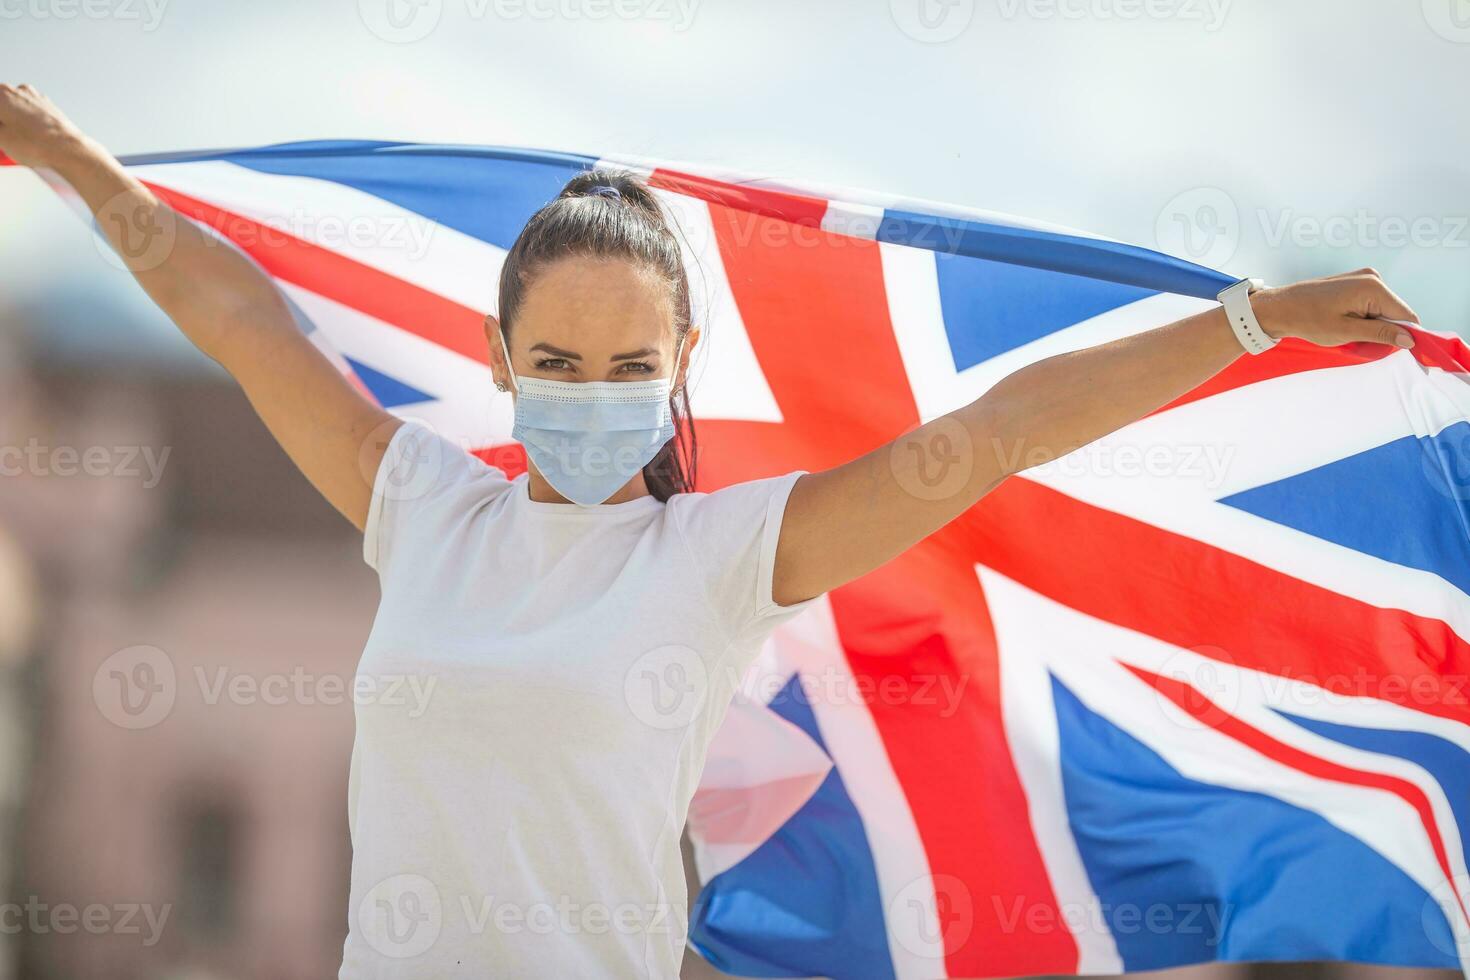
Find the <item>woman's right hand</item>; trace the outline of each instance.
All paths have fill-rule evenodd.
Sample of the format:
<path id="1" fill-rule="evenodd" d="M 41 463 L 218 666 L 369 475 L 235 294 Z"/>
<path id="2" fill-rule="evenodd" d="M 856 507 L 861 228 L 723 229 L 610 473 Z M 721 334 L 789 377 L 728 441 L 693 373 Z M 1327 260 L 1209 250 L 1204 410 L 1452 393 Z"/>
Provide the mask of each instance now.
<path id="1" fill-rule="evenodd" d="M 0 151 L 22 166 L 33 168 L 52 167 L 67 153 L 85 144 L 86 137 L 51 101 L 29 84 L 16 85 L 0 84 Z"/>
<path id="2" fill-rule="evenodd" d="M 361 529 L 365 524 L 378 463 L 399 422 L 345 379 L 301 329 L 277 287 L 255 261 L 238 247 L 221 247 L 219 238 L 178 214 L 95 141 L 85 136 L 53 103 L 30 85 L 0 85 L 0 151 L 22 166 L 50 169 L 73 188 L 94 216 L 96 231 L 105 237 L 146 292 L 198 348 L 222 365 L 237 381 L 279 444 L 327 500 Z M 165 229 L 139 253 L 130 229 Z"/>

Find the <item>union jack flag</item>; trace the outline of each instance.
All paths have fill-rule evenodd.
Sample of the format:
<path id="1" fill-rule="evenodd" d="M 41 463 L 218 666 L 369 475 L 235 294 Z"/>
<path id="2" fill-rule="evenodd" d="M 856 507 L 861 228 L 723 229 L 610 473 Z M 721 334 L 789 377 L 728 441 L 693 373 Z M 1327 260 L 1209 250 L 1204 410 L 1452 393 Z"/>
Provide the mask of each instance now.
<path id="1" fill-rule="evenodd" d="M 1207 961 L 1330 959 L 1462 968 L 1470 959 L 1465 835 L 1470 834 L 1470 353 L 1457 337 L 1418 329 L 1412 352 L 1365 344 L 1326 350 L 1288 340 L 1097 444 L 1010 479 L 959 519 L 878 571 L 835 591 L 776 633 L 745 683 L 710 759 L 689 820 L 703 886 L 692 913 L 691 942 L 716 966 L 746 976 L 925 977 L 1128 972 Z M 703 343 L 691 391 L 701 444 L 701 488 L 841 464 L 971 400 L 1023 364 L 1157 326 L 1206 308 L 1232 277 L 1144 249 L 994 214 L 642 161 L 509 149 L 366 142 L 318 142 L 124 161 L 178 211 L 238 243 L 274 277 L 319 346 L 385 408 L 423 420 L 514 475 L 526 463 L 510 440 L 511 400 L 494 398 L 480 318 L 495 307 L 499 265 L 524 222 L 575 173 L 597 165 L 645 173 L 683 237 Z M 995 447 L 959 445 L 938 451 L 955 466 Z M 945 492 L 940 465 L 913 492 Z"/>

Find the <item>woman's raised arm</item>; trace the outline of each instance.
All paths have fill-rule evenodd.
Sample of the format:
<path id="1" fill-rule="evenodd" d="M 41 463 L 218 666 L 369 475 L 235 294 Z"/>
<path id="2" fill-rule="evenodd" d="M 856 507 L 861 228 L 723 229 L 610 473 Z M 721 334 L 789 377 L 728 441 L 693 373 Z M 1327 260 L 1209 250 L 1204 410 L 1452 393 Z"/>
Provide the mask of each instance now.
<path id="1" fill-rule="evenodd" d="M 286 302 L 266 274 L 247 255 L 177 214 L 132 176 L 111 155 L 71 124 L 50 101 L 30 86 L 0 85 L 0 150 L 22 166 L 50 169 L 67 182 L 85 201 L 111 245 L 146 292 L 198 348 L 221 365 L 239 382 L 253 407 L 294 463 L 335 508 L 361 529 L 366 522 L 374 473 L 398 421 L 355 389 L 300 330 Z"/>
<path id="2" fill-rule="evenodd" d="M 959 516 L 1011 473 L 1046 463 L 1140 419 L 1205 382 L 1245 352 L 1220 307 L 1141 334 L 1036 362 L 1003 379 L 979 399 L 845 465 L 801 477 L 791 491 L 779 540 L 773 582 L 774 600 L 785 606 L 838 587 L 882 565 Z M 1372 269 L 1257 292 L 1250 300 L 1262 328 L 1273 337 L 1296 336 L 1325 347 L 1361 341 L 1411 347 L 1412 335 L 1389 320 L 1418 321 L 1412 310 L 1390 291 Z M 966 443 L 968 477 L 944 495 L 911 492 L 929 475 L 953 464 Z"/>

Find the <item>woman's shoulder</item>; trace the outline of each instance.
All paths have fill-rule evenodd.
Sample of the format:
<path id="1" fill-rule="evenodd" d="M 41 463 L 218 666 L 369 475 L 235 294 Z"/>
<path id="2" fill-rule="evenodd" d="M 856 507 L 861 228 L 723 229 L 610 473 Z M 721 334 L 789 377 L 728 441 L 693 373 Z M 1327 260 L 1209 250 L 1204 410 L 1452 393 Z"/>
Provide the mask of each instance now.
<path id="1" fill-rule="evenodd" d="M 806 471 L 793 471 L 778 475 L 732 483 L 716 489 L 677 494 L 669 498 L 666 505 L 669 518 L 697 553 L 725 542 L 747 541 L 759 536 L 762 530 L 773 524 L 779 526 L 791 488 Z"/>
<path id="2" fill-rule="evenodd" d="M 483 511 L 515 485 L 505 471 L 422 422 L 407 419 L 391 437 L 375 476 L 369 512 L 364 533 L 364 557 L 374 568 L 395 547 L 394 543 L 418 535 L 433 538 L 459 522 L 471 511 Z"/>
<path id="3" fill-rule="evenodd" d="M 489 461 L 493 458 L 443 434 L 420 420 L 406 419 L 394 434 L 384 454 L 375 483 L 375 494 L 396 494 L 399 499 L 427 498 L 466 485 L 484 489 L 507 486 L 512 482 L 505 469 Z"/>

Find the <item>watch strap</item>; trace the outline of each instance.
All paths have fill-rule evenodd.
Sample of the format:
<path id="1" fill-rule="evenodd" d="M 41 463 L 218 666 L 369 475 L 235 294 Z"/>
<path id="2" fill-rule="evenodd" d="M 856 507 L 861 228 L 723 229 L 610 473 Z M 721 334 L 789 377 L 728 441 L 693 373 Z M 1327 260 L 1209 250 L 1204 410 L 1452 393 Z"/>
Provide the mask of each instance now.
<path id="1" fill-rule="evenodd" d="M 1249 294 L 1265 287 L 1264 281 L 1260 279 L 1242 279 L 1221 291 L 1216 297 L 1223 306 L 1232 330 L 1244 349 L 1252 355 L 1258 355 L 1275 346 L 1277 341 L 1262 328 L 1250 303 Z"/>

